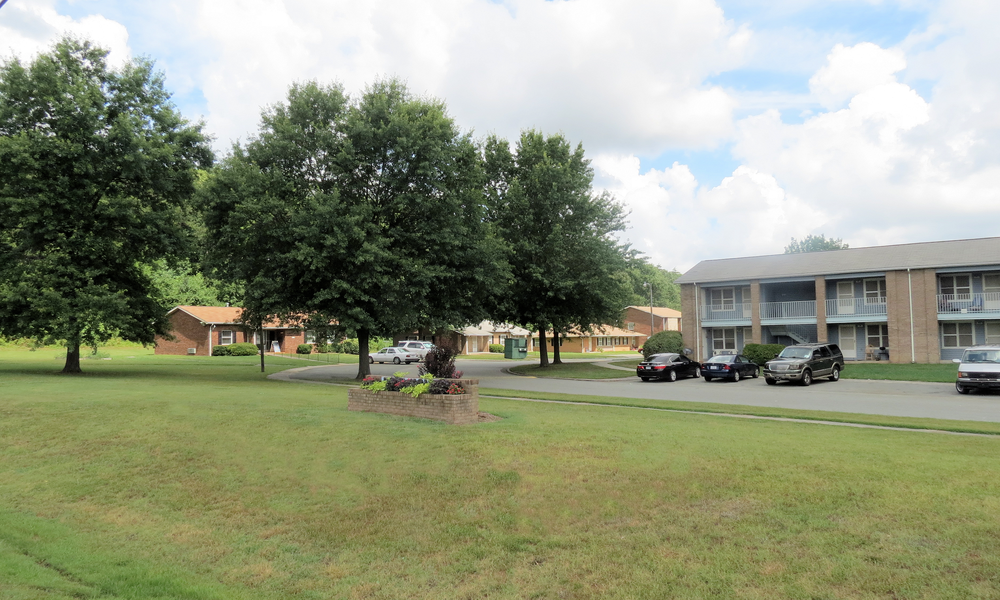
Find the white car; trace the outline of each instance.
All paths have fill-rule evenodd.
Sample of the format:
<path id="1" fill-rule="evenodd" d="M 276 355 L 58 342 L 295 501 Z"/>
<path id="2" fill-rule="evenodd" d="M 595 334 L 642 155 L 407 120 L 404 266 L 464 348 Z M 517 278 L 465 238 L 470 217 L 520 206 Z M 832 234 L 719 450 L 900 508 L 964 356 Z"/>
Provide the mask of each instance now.
<path id="1" fill-rule="evenodd" d="M 411 351 L 404 348 L 394 347 L 387 347 L 369 355 L 370 364 L 376 362 L 383 364 L 386 362 L 391 362 L 394 364 L 417 362 L 421 360 L 422 357 Z"/>
<path id="2" fill-rule="evenodd" d="M 959 363 L 956 384 L 957 393 L 966 394 L 975 389 L 1000 389 L 1000 346 L 994 345 L 982 345 L 967 348 L 961 359 L 953 359 L 954 363 Z"/>
<path id="3" fill-rule="evenodd" d="M 432 343 L 424 341 L 411 340 L 401 341 L 395 347 L 405 349 L 419 356 L 422 361 L 425 358 L 426 354 L 435 347 Z"/>

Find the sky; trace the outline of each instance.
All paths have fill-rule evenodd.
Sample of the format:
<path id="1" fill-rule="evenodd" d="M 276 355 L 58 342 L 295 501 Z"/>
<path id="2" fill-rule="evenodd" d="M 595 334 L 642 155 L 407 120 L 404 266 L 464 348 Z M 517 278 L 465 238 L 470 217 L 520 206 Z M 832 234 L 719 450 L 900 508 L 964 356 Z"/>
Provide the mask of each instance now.
<path id="1" fill-rule="evenodd" d="M 528 127 L 583 143 L 595 172 L 595 189 L 611 191 L 631 214 L 622 238 L 662 267 L 684 271 L 703 259 L 781 253 L 790 240 L 812 234 L 840 238 L 853 247 L 1000 235 L 1000 35 L 1000 2 L 985 0 L 364 0 L 162 0 L 154 3 L 119 0 L 9 0 L 0 11 L 0 59 L 29 59 L 66 33 L 86 37 L 108 48 L 113 65 L 141 55 L 155 60 L 179 109 L 190 120 L 203 120 L 220 156 L 257 130 L 262 109 L 281 101 L 293 81 L 340 82 L 354 95 L 379 78 L 400 77 L 417 94 L 441 98 L 460 127 L 478 136 L 497 134 L 513 140 Z"/>

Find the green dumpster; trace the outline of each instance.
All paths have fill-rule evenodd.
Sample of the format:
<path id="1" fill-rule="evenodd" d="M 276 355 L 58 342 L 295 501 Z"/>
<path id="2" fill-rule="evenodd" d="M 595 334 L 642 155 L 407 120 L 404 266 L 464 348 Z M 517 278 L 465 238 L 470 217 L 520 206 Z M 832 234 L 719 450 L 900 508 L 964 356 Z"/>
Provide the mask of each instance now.
<path id="1" fill-rule="evenodd" d="M 527 339 L 508 338 L 504 340 L 504 359 L 525 359 L 527 356 Z"/>

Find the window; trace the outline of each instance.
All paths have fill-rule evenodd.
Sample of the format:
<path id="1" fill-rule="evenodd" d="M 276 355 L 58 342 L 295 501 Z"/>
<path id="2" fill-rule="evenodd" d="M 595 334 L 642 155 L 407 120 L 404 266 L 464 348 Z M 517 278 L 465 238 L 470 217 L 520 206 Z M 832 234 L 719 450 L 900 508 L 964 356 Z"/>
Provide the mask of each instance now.
<path id="1" fill-rule="evenodd" d="M 710 302 L 712 310 L 733 310 L 734 306 L 734 288 L 715 288 L 710 290 Z"/>
<path id="2" fill-rule="evenodd" d="M 750 286 L 745 286 L 741 288 L 741 302 L 745 304 L 751 303 L 751 290 Z"/>
<path id="3" fill-rule="evenodd" d="M 887 324 L 869 324 L 866 326 L 867 340 L 867 345 L 875 348 L 888 347 L 889 345 Z"/>
<path id="4" fill-rule="evenodd" d="M 984 292 L 987 293 L 996 293 L 1000 292 L 1000 274 L 984 274 L 983 278 Z"/>
<path id="5" fill-rule="evenodd" d="M 940 278 L 940 293 L 943 295 L 951 295 L 956 297 L 956 299 L 968 299 L 971 292 L 971 275 L 942 275 Z"/>
<path id="6" fill-rule="evenodd" d="M 962 348 L 974 345 L 973 324 L 966 322 L 958 323 L 943 323 L 941 327 L 942 329 L 942 347 L 947 348 Z"/>
<path id="7" fill-rule="evenodd" d="M 229 345 L 234 343 L 235 339 L 235 332 L 232 330 L 220 330 L 220 338 L 219 345 Z"/>
<path id="8" fill-rule="evenodd" d="M 308 344 L 316 344 L 316 335 L 315 331 L 309 331 L 307 330 L 304 335 L 304 342 Z"/>
<path id="9" fill-rule="evenodd" d="M 712 344 L 713 352 L 717 354 L 725 352 L 735 353 L 736 347 L 735 332 L 735 328 L 726 328 L 722 329 L 712 329 Z"/>
<path id="10" fill-rule="evenodd" d="M 628 322 L 627 325 L 628 330 L 633 331 L 635 330 L 635 323 L 633 322 Z"/>
<path id="11" fill-rule="evenodd" d="M 886 283 L 885 279 L 865 279 L 864 284 L 865 304 L 878 304 L 886 302 Z"/>
<path id="12" fill-rule="evenodd" d="M 996 321 L 988 322 L 985 325 L 985 330 L 986 338 L 985 343 L 992 345 L 1000 345 L 1000 322 Z"/>

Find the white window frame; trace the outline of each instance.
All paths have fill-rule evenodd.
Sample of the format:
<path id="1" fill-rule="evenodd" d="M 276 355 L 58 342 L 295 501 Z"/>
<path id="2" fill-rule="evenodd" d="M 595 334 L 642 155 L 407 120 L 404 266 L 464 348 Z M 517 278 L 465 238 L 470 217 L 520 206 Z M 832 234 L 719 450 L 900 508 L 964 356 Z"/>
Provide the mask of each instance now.
<path id="1" fill-rule="evenodd" d="M 316 344 L 316 332 L 311 330 L 306 330 L 304 333 L 304 343 L 309 344 Z"/>
<path id="2" fill-rule="evenodd" d="M 227 329 L 219 330 L 220 335 L 219 338 L 219 345 L 224 346 L 234 344 L 236 336 L 235 334 L 235 330 Z M 228 338 L 228 341 L 225 340 Z"/>
<path id="3" fill-rule="evenodd" d="M 886 280 L 882 278 L 863 279 L 863 288 L 865 304 L 882 304 L 886 303 L 886 297 L 887 293 Z M 869 284 L 874 284 L 874 290 L 869 290 Z"/>
<path id="4" fill-rule="evenodd" d="M 961 348 L 966 348 L 975 345 L 975 330 L 974 323 L 970 321 L 955 321 L 941 323 L 941 347 L 954 349 Z M 962 333 L 963 326 L 968 326 L 968 333 Z M 963 344 L 963 341 L 969 341 L 969 344 Z M 954 329 L 950 333 L 948 329 Z M 963 340 L 964 335 L 967 339 Z"/>
<path id="5" fill-rule="evenodd" d="M 723 287 L 721 288 L 709 288 L 709 303 L 712 310 L 722 311 L 723 310 L 734 310 L 735 306 L 735 287 Z"/>
<path id="6" fill-rule="evenodd" d="M 983 273 L 983 293 L 1000 293 L 1000 273 Z M 995 283 L 989 284 L 986 282 L 991 278 L 995 279 Z"/>
<path id="7" fill-rule="evenodd" d="M 741 301 L 743 304 L 747 304 L 751 303 L 751 296 L 752 292 L 751 290 L 751 286 L 741 286 Z"/>
<path id="8" fill-rule="evenodd" d="M 628 322 L 627 325 L 628 330 L 633 331 L 635 330 L 635 325 L 637 325 L 633 322 Z"/>
<path id="9" fill-rule="evenodd" d="M 939 292 L 943 295 L 951 295 L 955 299 L 959 300 L 971 298 L 972 288 L 972 278 L 971 274 L 949 274 L 949 275 L 939 275 Z M 945 279 L 950 281 L 948 288 L 952 290 L 951 292 L 945 292 Z M 959 278 L 963 278 L 968 282 L 964 285 L 959 286 L 958 282 Z"/>
<path id="10" fill-rule="evenodd" d="M 866 347 L 869 346 L 874 348 L 878 348 L 882 347 L 889 348 L 888 329 L 887 323 L 865 323 L 865 333 Z M 871 330 L 872 327 L 878 327 L 878 335 L 872 335 Z M 874 338 L 879 343 L 871 343 Z"/>
<path id="11" fill-rule="evenodd" d="M 712 345 L 713 355 L 721 354 L 736 353 L 736 328 L 712 328 Z M 731 338 L 732 345 L 728 347 L 727 343 Z M 732 332 L 728 336 L 727 332 Z"/>

